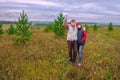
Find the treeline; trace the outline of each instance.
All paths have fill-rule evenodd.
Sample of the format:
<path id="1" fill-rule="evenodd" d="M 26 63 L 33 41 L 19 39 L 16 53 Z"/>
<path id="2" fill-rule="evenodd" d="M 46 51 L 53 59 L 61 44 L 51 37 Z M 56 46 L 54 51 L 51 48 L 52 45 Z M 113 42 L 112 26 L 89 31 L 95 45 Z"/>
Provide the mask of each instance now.
<path id="1" fill-rule="evenodd" d="M 0 21 L 0 24 L 15 24 L 15 21 Z"/>
<path id="2" fill-rule="evenodd" d="M 41 22 L 33 21 L 29 21 L 30 23 L 36 26 L 44 26 L 50 23 L 53 23 L 51 22 L 46 22 L 48 21 Z M 16 24 L 16 22 L 14 21 L 0 21 L 0 24 Z"/>
<path id="3" fill-rule="evenodd" d="M 49 23 L 37 23 L 33 25 L 38 26 L 44 26 L 48 24 L 51 24 Z"/>

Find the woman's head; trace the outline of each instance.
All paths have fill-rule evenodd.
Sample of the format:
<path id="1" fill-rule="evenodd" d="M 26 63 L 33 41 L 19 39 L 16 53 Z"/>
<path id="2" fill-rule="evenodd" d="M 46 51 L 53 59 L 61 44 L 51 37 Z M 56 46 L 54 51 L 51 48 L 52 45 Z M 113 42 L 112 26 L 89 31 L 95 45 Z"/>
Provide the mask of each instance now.
<path id="1" fill-rule="evenodd" d="M 80 22 L 78 22 L 76 23 L 77 27 L 77 28 L 81 28 L 82 26 Z"/>

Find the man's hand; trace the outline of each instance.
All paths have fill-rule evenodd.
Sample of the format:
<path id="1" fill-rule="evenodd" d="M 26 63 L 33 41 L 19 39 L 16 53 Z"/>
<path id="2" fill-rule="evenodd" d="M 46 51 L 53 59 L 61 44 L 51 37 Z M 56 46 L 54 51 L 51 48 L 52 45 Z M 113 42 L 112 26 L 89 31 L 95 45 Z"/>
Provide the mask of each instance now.
<path id="1" fill-rule="evenodd" d="M 65 16 L 65 20 L 67 20 L 68 19 L 68 15 L 66 14 Z"/>

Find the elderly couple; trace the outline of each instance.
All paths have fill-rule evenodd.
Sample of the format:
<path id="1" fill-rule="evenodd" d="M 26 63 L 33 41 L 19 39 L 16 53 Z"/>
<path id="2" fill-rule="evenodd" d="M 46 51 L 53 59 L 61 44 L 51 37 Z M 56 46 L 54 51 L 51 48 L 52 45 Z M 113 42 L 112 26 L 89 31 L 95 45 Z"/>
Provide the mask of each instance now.
<path id="1" fill-rule="evenodd" d="M 82 66 L 81 65 L 82 59 L 82 51 L 85 44 L 86 39 L 87 37 L 86 33 L 86 29 L 83 27 L 82 26 L 80 22 L 75 22 L 75 21 L 73 18 L 70 22 L 70 24 L 67 24 L 67 20 L 66 18 L 63 24 L 64 26 L 67 30 L 67 39 L 69 54 L 69 61 L 74 62 L 72 63 L 76 62 L 77 51 L 78 53 L 78 67 Z"/>

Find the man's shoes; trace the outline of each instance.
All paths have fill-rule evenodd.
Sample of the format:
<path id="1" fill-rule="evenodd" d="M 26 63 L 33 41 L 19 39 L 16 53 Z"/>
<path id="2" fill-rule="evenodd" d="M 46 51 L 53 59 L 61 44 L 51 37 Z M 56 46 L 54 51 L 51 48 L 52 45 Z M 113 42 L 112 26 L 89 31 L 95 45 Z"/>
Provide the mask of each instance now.
<path id="1" fill-rule="evenodd" d="M 70 62 L 75 63 L 76 63 L 76 59 L 69 59 Z"/>
<path id="2" fill-rule="evenodd" d="M 70 59 L 68 60 L 71 62 L 74 60 Z"/>
<path id="3" fill-rule="evenodd" d="M 75 63 L 76 63 L 76 59 L 73 59 L 72 62 Z"/>

